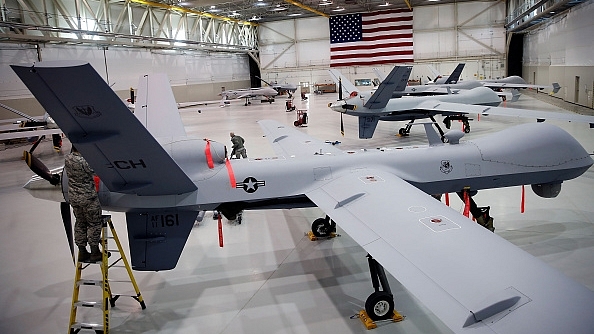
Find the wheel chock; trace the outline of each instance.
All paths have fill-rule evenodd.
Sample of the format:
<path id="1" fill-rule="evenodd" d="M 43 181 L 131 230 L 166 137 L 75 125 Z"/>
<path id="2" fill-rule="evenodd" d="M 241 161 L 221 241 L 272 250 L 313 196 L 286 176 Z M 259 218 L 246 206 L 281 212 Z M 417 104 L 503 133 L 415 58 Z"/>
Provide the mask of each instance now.
<path id="1" fill-rule="evenodd" d="M 405 317 L 395 310 L 393 312 L 392 321 L 394 322 L 398 322 L 403 321 Z"/>
<path id="2" fill-rule="evenodd" d="M 315 241 L 319 239 L 330 239 L 336 237 L 341 235 L 336 234 L 335 232 L 331 232 L 329 236 L 321 238 L 314 235 L 312 231 L 309 231 L 307 234 L 307 235 L 310 240 L 311 241 Z"/>
<path id="3" fill-rule="evenodd" d="M 358 314 L 358 318 L 360 319 L 367 330 L 377 328 L 377 324 L 370 318 L 365 310 L 360 310 Z M 398 322 L 403 321 L 405 317 L 395 310 L 393 311 L 392 320 L 394 322 Z"/>
<path id="4" fill-rule="evenodd" d="M 376 323 L 369 317 L 365 310 L 361 310 L 360 312 L 359 310 L 359 319 L 360 319 L 367 330 L 373 329 L 378 327 L 377 326 Z"/>

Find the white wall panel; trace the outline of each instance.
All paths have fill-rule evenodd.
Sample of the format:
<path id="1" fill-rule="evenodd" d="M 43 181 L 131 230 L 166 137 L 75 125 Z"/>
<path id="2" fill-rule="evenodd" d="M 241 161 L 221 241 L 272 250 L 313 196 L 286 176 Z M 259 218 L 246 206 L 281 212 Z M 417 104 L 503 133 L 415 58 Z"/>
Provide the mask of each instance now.
<path id="1" fill-rule="evenodd" d="M 322 17 L 315 17 L 299 20 L 295 20 L 297 29 L 297 38 L 300 40 L 317 39 L 324 38 L 329 39 L 330 35 L 329 28 L 329 22 L 328 18 Z"/>
<path id="2" fill-rule="evenodd" d="M 452 29 L 457 25 L 455 19 L 455 5 L 447 5 L 426 6 L 414 8 L 413 13 L 414 18 L 413 23 L 413 30 L 419 30 L 444 29 Z"/>
<path id="3" fill-rule="evenodd" d="M 590 2 L 573 8 L 567 15 L 555 20 L 546 26 L 530 33 L 525 36 L 524 45 L 524 59 L 523 64 L 527 66 L 550 65 L 579 66 L 594 66 L 594 19 L 594 2 Z"/>
<path id="4" fill-rule="evenodd" d="M 557 81 L 562 87 L 560 92 L 555 95 L 564 100 L 592 108 L 594 108 L 594 19 L 594 2 L 590 1 L 574 7 L 564 15 L 554 19 L 550 22 L 525 35 L 524 40 L 523 76 L 527 81 L 539 84 L 549 84 Z"/>
<path id="5" fill-rule="evenodd" d="M 109 75 L 109 82 L 116 91 L 126 90 L 137 85 L 139 76 L 145 73 L 167 73 L 173 85 L 182 85 L 248 80 L 250 76 L 247 55 L 239 54 L 214 54 L 203 52 L 190 53 L 186 52 L 160 50 L 156 51 L 118 48 L 110 48 L 104 51 L 95 47 L 71 46 L 48 46 L 42 48 L 41 55 L 43 61 L 64 60 L 81 60 L 89 62 L 103 78 L 107 80 L 105 61 L 107 61 L 107 67 Z M 18 50 L 18 45 L 3 44 L 0 50 L 0 98 L 14 98 L 27 93 L 26 89 L 10 68 L 10 64 L 25 64 L 29 65 L 37 61 L 37 51 L 33 49 Z"/>
<path id="6" fill-rule="evenodd" d="M 504 2 L 495 3 L 491 2 L 470 1 L 468 2 L 459 3 L 457 13 L 459 23 L 464 23 L 465 26 L 479 26 L 492 23 L 493 22 L 498 22 L 502 25 L 504 24 L 505 16 L 505 10 L 506 10 Z"/>
<path id="7" fill-rule="evenodd" d="M 259 31 L 260 45 L 260 58 L 263 71 L 279 68 L 292 68 L 316 65 L 328 65 L 330 56 L 329 47 L 330 47 L 329 38 L 328 19 L 322 17 L 320 18 L 311 18 L 299 20 L 289 20 L 277 22 L 263 23 L 260 27 Z"/>

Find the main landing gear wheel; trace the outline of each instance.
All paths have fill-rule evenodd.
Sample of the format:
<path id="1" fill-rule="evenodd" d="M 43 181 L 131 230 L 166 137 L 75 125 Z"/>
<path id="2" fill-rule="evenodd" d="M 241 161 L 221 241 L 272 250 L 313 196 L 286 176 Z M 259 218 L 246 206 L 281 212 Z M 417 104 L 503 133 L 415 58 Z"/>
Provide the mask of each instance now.
<path id="1" fill-rule="evenodd" d="M 384 269 L 370 254 L 367 255 L 371 278 L 374 291 L 367 299 L 365 305 L 365 310 L 370 319 L 374 321 L 390 319 L 394 317 L 394 300 Z"/>
<path id="2" fill-rule="evenodd" d="M 321 238 L 329 237 L 332 230 L 331 225 L 328 219 L 322 218 L 317 218 L 312 224 L 312 232 L 316 237 Z"/>
<path id="3" fill-rule="evenodd" d="M 470 133 L 470 126 L 468 121 L 464 121 L 463 123 L 464 127 L 464 133 Z"/>
<path id="4" fill-rule="evenodd" d="M 393 296 L 389 293 L 382 291 L 371 293 L 371 295 L 367 298 L 365 305 L 365 309 L 368 315 L 371 319 L 375 321 L 384 320 L 392 318 L 394 311 L 394 303 Z"/>

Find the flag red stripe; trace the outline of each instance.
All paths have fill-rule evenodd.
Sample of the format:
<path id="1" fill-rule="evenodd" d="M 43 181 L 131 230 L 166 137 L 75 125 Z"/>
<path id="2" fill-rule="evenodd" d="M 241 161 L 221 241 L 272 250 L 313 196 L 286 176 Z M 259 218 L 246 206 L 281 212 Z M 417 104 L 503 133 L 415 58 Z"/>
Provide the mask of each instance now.
<path id="1" fill-rule="evenodd" d="M 410 30 L 412 31 L 412 25 L 405 25 L 407 26 L 389 27 L 391 26 L 386 27 L 368 28 L 363 28 L 362 30 L 363 34 L 369 33 L 382 32 L 388 31 L 405 30 Z M 412 37 L 412 33 L 410 34 Z"/>
<path id="2" fill-rule="evenodd" d="M 412 51 L 408 50 L 407 50 L 402 51 L 380 52 L 375 52 L 371 55 L 367 54 L 359 54 L 337 55 L 332 55 L 330 60 L 346 59 L 353 58 L 351 59 L 363 58 L 370 59 L 368 58 L 378 57 L 391 56 L 408 55 L 412 55 Z"/>
<path id="3" fill-rule="evenodd" d="M 409 16 L 410 17 L 398 17 L 386 18 L 368 19 L 364 19 L 362 22 L 363 26 L 373 24 L 388 23 L 413 21 L 413 18 Z"/>
<path id="4" fill-rule="evenodd" d="M 339 63 L 333 63 L 332 62 L 331 67 L 339 67 L 360 66 L 368 66 L 382 64 L 386 64 L 407 63 L 411 63 L 415 61 L 412 57 L 408 59 L 394 59 L 387 61 L 389 60 L 365 61 L 358 61 Z"/>
<path id="5" fill-rule="evenodd" d="M 401 42 L 399 43 L 392 43 L 376 45 L 369 45 L 351 46 L 347 47 L 335 46 L 331 46 L 331 52 L 350 51 L 361 49 L 368 49 L 372 48 L 373 49 L 377 47 L 386 48 L 410 47 L 414 46 L 413 45 L 413 42 Z M 412 53 L 412 50 L 409 51 Z M 341 44 L 337 44 L 335 45 L 339 45 Z"/>

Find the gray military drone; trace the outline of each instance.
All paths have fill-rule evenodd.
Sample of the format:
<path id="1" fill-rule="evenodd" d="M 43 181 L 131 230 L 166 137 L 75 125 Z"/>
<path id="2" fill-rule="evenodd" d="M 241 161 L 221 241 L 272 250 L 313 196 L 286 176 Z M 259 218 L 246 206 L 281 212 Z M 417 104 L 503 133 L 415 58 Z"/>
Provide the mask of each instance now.
<path id="1" fill-rule="evenodd" d="M 149 271 L 174 269 L 199 211 L 218 210 L 229 219 L 244 210 L 275 208 L 297 208 L 317 206 L 328 215 L 313 223 L 313 231 L 323 236 L 337 224 L 369 253 L 369 264 L 375 290 L 366 301 L 366 309 L 373 320 L 387 319 L 393 314 L 394 300 L 384 275 L 384 267 L 455 333 L 590 333 L 594 327 L 594 292 L 563 275 L 517 247 L 433 198 L 432 194 L 528 185 L 541 197 L 556 197 L 563 182 L 578 177 L 592 166 L 594 161 L 579 143 L 563 129 L 544 123 L 526 124 L 471 141 L 462 141 L 463 132 L 456 130 L 448 131 L 448 144 L 441 143 L 435 130 L 430 136 L 430 145 L 391 150 L 344 151 L 308 136 L 296 129 L 273 121 L 258 122 L 278 155 L 272 158 L 228 160 L 225 145 L 206 139 L 186 136 L 167 80 L 153 83 L 163 87 L 160 95 L 147 96 L 143 119 L 132 113 L 88 63 L 40 63 L 33 66 L 13 66 L 14 70 L 100 176 L 99 197 L 104 209 L 126 213 L 131 262 L 134 269 Z M 63 187 L 35 177 L 25 186 L 35 197 L 65 201 Z"/>
<path id="2" fill-rule="evenodd" d="M 412 122 L 418 119 L 430 118 L 435 123 L 434 115 L 444 115 L 447 128 L 452 120 L 461 120 L 464 124 L 464 129 L 466 133 L 470 132 L 469 115 L 473 114 L 530 118 L 539 120 L 552 119 L 589 123 L 590 127 L 594 127 L 594 116 L 590 116 L 574 114 L 503 107 L 499 107 L 502 99 L 491 89 L 483 86 L 461 91 L 456 94 L 452 94 L 432 96 L 416 96 L 397 98 L 392 98 L 395 90 L 401 90 L 407 79 L 410 72 L 410 67 L 402 66 L 395 66 L 382 82 L 374 93 L 364 92 L 358 92 L 351 83 L 352 91 L 348 97 L 343 99 L 339 94 L 339 101 L 327 105 L 333 110 L 345 114 L 358 117 L 359 123 L 359 138 L 365 139 L 372 138 L 374 132 L 379 121 L 402 121 L 407 120 L 412 121 L 399 131 L 400 136 L 409 134 Z M 340 86 L 346 84 L 347 80 L 342 77 Z M 443 138 L 444 132 L 438 127 Z"/>

